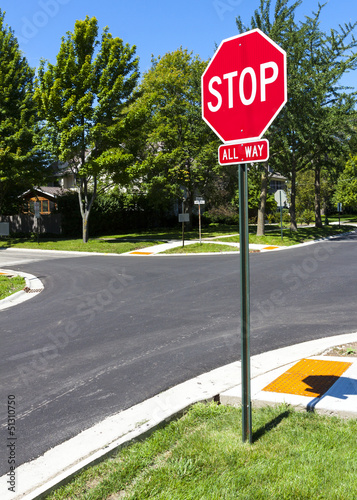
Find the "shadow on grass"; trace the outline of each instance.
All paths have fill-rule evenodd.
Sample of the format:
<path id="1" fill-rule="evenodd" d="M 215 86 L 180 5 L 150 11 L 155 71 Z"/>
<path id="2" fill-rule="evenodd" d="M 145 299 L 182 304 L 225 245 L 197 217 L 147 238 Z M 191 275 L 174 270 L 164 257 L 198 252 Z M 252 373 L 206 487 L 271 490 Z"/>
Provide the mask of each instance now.
<path id="1" fill-rule="evenodd" d="M 280 414 L 253 433 L 252 437 L 253 443 L 257 441 L 267 433 L 277 427 L 281 422 L 281 421 L 290 416 L 291 412 L 290 410 L 286 410 Z"/>
<path id="2" fill-rule="evenodd" d="M 328 236 L 340 234 L 355 230 L 356 228 L 352 226 L 347 225 L 339 227 L 335 225 L 333 226 L 324 226 L 321 228 L 317 228 L 313 226 L 307 227 L 299 227 L 297 231 L 293 231 L 289 228 L 284 228 L 284 237 L 295 243 L 302 243 L 306 241 L 316 240 L 328 237 Z M 271 229 L 266 232 L 266 236 L 279 238 L 281 234 L 280 229 Z M 253 232 L 250 227 L 250 232 L 254 233 Z"/>
<path id="3" fill-rule="evenodd" d="M 39 235 L 40 237 L 35 236 L 23 237 L 12 237 L 5 239 L 0 239 L 0 244 L 4 244 L 0 248 L 8 248 L 18 244 L 31 243 L 43 243 L 64 241 L 71 241 L 71 237 L 65 238 L 61 237 L 55 238 L 57 237 L 48 237 Z"/>

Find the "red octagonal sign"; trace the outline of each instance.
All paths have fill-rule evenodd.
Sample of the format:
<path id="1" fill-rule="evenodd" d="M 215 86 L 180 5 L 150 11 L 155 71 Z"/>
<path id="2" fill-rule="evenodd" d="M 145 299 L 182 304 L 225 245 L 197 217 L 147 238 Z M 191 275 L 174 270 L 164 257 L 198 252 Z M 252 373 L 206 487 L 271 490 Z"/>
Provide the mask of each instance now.
<path id="1" fill-rule="evenodd" d="M 229 142 L 247 139 L 260 138 L 264 133 L 285 104 L 287 99 L 286 52 L 259 29 L 255 29 L 245 33 L 222 41 L 202 76 L 202 117 L 223 142 Z"/>

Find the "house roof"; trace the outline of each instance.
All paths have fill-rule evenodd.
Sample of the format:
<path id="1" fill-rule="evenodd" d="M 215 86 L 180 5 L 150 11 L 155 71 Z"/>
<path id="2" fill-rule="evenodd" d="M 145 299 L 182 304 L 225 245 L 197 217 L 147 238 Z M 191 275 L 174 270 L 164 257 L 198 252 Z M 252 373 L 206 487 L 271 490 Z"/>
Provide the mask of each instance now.
<path id="1" fill-rule="evenodd" d="M 22 193 L 21 197 L 23 197 L 33 192 L 35 192 L 39 194 L 55 198 L 58 196 L 62 195 L 69 190 L 64 189 L 61 187 L 55 187 L 41 186 L 39 187 L 35 187 L 30 189 L 23 193 Z"/>
<path id="2" fill-rule="evenodd" d="M 287 181 L 287 177 L 284 176 L 278 172 L 274 172 L 271 176 L 271 179 L 285 181 Z"/>

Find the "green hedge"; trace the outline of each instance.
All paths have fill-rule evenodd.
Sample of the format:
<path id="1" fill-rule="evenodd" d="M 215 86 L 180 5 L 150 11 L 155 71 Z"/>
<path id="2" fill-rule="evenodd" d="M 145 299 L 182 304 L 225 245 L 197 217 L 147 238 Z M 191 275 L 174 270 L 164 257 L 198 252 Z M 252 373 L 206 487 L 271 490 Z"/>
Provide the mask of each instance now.
<path id="1" fill-rule="evenodd" d="M 95 236 L 148 229 L 158 227 L 170 227 L 177 224 L 177 217 L 163 213 L 159 210 L 152 208 L 144 195 L 129 195 L 125 193 L 109 193 L 97 197 L 90 214 L 89 223 L 89 232 L 90 236 Z M 77 193 L 72 193 L 62 196 L 59 200 L 58 205 L 58 209 L 62 216 L 62 232 L 64 236 L 77 237 L 81 237 L 82 233 L 82 220 L 79 208 L 78 197 Z"/>

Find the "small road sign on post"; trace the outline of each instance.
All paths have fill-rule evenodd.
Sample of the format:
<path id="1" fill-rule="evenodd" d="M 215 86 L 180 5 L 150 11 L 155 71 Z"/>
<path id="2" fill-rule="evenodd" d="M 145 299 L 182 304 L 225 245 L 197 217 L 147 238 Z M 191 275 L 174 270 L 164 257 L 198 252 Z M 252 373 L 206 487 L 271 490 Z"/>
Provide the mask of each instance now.
<path id="1" fill-rule="evenodd" d="M 223 164 L 242 164 L 239 170 L 239 197 L 241 292 L 242 379 L 242 432 L 243 442 L 247 441 L 252 442 L 252 431 L 250 389 L 250 351 L 249 340 L 250 322 L 249 303 L 250 299 L 249 284 L 249 252 L 247 162 L 254 162 L 253 157 L 240 161 L 237 143 L 256 140 L 257 162 L 260 139 L 287 101 L 287 68 L 285 51 L 259 29 L 255 29 L 222 41 L 202 76 L 201 88 L 202 94 L 202 118 L 225 144 L 219 152 Z"/>
<path id="2" fill-rule="evenodd" d="M 179 222 L 183 223 L 182 224 L 182 247 L 184 247 L 184 226 L 185 222 L 189 222 L 189 214 L 187 213 L 182 213 L 178 215 Z"/>
<path id="3" fill-rule="evenodd" d="M 205 204 L 205 200 L 201 197 L 196 197 L 194 204 L 198 205 L 199 215 L 199 240 L 200 244 L 202 244 L 201 237 L 201 211 L 200 207 Z"/>
<path id="4" fill-rule="evenodd" d="M 340 226 L 340 218 L 342 211 L 342 203 L 337 203 L 337 210 L 339 218 L 339 228 Z"/>
<path id="5" fill-rule="evenodd" d="M 8 236 L 10 235 L 9 226 L 10 228 L 10 223 L 8 222 L 0 222 L 0 236 Z"/>
<path id="6" fill-rule="evenodd" d="M 285 192 L 285 191 L 280 189 L 275 192 L 274 197 L 280 210 L 280 214 L 281 234 L 281 238 L 283 241 L 283 230 L 282 211 L 284 206 L 286 205 L 287 201 L 287 196 Z"/>

